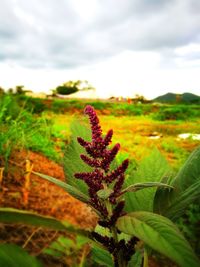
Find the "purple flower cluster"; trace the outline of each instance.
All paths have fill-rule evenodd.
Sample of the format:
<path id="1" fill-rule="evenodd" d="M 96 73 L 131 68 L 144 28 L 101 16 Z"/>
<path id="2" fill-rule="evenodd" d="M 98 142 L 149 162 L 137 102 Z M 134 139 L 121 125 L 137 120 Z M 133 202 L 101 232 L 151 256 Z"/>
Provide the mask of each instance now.
<path id="1" fill-rule="evenodd" d="M 94 169 L 90 172 L 75 173 L 75 178 L 83 180 L 87 185 L 90 198 L 90 204 L 101 213 L 101 217 L 98 222 L 100 226 L 109 228 L 111 233 L 113 230 L 118 231 L 115 227 L 117 219 L 124 214 L 125 201 L 120 199 L 122 187 L 125 179 L 125 172 L 128 167 L 129 162 L 128 159 L 124 160 L 115 170 L 110 170 L 111 164 L 120 149 L 120 144 L 116 144 L 111 148 L 108 147 L 111 142 L 113 134 L 113 130 L 109 130 L 104 138 L 102 135 L 102 130 L 95 110 L 90 106 L 86 106 L 85 110 L 85 114 L 89 116 L 92 133 L 92 138 L 91 142 L 86 141 L 80 137 L 77 138 L 78 143 L 84 148 L 87 154 L 81 154 L 80 157 L 86 164 Z M 92 232 L 93 238 L 107 248 L 107 249 L 113 256 L 114 262 L 116 267 L 118 266 L 118 261 L 119 253 L 124 260 L 127 263 L 136 250 L 134 248 L 137 241 L 135 238 L 127 242 L 124 240 L 119 241 L 113 237 L 102 236 L 96 232 Z M 103 191 L 108 193 L 105 198 L 98 194 Z"/>
<path id="2" fill-rule="evenodd" d="M 105 246 L 111 254 L 113 254 L 115 265 L 116 267 L 118 266 L 117 257 L 120 252 L 124 257 L 125 260 L 128 264 L 128 262 L 131 258 L 131 257 L 135 252 L 135 246 L 138 241 L 138 238 L 134 237 L 133 237 L 128 241 L 123 240 L 125 239 L 121 239 L 117 244 L 115 241 L 112 237 L 104 236 L 101 235 L 95 232 L 92 232 L 92 236 L 99 242 Z"/>
<path id="3" fill-rule="evenodd" d="M 105 219 L 108 215 L 108 211 L 105 205 L 98 196 L 97 193 L 99 190 L 107 188 L 112 182 L 113 191 L 109 197 L 110 204 L 117 204 L 113 211 L 113 213 L 109 221 L 110 222 L 106 221 L 109 226 L 115 223 L 117 218 L 121 215 L 124 206 L 124 202 L 117 203 L 117 198 L 120 194 L 125 177 L 124 174 L 128 166 L 128 160 L 124 160 L 120 166 L 116 169 L 110 172 L 110 165 L 114 159 L 118 152 L 120 148 L 120 144 L 116 144 L 110 149 L 108 147 L 112 140 L 113 130 L 109 130 L 105 137 L 102 136 L 102 130 L 96 113 L 92 106 L 87 105 L 85 109 L 85 114 L 89 116 L 92 134 L 92 141 L 88 142 L 80 137 L 77 138 L 78 143 L 86 149 L 87 155 L 83 154 L 80 155 L 81 158 L 85 163 L 94 168 L 93 172 L 87 173 L 76 173 L 74 178 L 82 179 L 88 186 L 88 190 L 90 197 L 90 204 L 94 206 L 102 215 Z"/>

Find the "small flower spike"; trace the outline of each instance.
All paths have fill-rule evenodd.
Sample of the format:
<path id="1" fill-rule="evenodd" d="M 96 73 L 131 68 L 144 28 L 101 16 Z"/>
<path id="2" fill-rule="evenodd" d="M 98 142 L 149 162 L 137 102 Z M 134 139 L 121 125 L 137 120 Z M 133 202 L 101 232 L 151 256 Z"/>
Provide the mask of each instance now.
<path id="1" fill-rule="evenodd" d="M 81 137 L 76 138 L 78 142 L 85 150 L 87 154 L 81 154 L 80 157 L 84 163 L 88 165 L 92 168 L 91 172 L 74 173 L 75 178 L 83 180 L 88 187 L 88 192 L 90 199 L 90 205 L 99 212 L 100 216 L 98 223 L 101 227 L 109 229 L 111 236 L 103 236 L 96 232 L 92 232 L 93 238 L 107 248 L 107 249 L 113 256 L 114 262 L 116 267 L 118 266 L 118 255 L 123 255 L 124 261 L 128 262 L 135 251 L 135 245 L 138 241 L 135 237 L 126 242 L 124 239 L 119 240 L 115 238 L 118 233 L 116 226 L 117 219 L 121 216 L 125 214 L 124 210 L 125 202 L 121 197 L 122 189 L 125 177 L 125 172 L 128 167 L 129 163 L 128 159 L 124 160 L 114 171 L 110 166 L 120 149 L 120 144 L 115 144 L 112 148 L 108 148 L 111 143 L 113 134 L 113 129 L 110 129 L 104 137 L 102 134 L 102 130 L 96 113 L 92 106 L 86 106 L 85 110 L 85 114 L 88 115 L 91 128 L 92 138 L 91 142 L 86 141 Z"/>
<path id="2" fill-rule="evenodd" d="M 95 111 L 92 106 L 87 105 L 85 109 L 85 114 L 88 115 L 90 124 L 91 126 L 92 138 L 91 142 L 86 141 L 81 137 L 77 138 L 78 143 L 84 148 L 87 154 L 81 154 L 80 156 L 83 161 L 88 165 L 93 168 L 93 171 L 89 173 L 76 173 L 75 178 L 84 180 L 83 181 L 87 184 L 90 197 L 90 204 L 103 214 L 104 218 L 108 213 L 105 203 L 98 196 L 97 192 L 102 189 L 108 188 L 111 183 L 113 187 L 113 191 L 109 197 L 108 201 L 116 206 L 111 215 L 110 221 L 111 219 L 110 225 L 114 223 L 117 217 L 119 217 L 122 212 L 124 205 L 121 203 L 117 205 L 117 197 L 119 196 L 124 180 L 124 173 L 128 166 L 128 160 L 126 160 L 116 169 L 111 171 L 110 166 L 112 162 L 115 158 L 120 148 L 120 144 L 115 144 L 112 148 L 108 148 L 111 142 L 113 134 L 113 130 L 111 128 L 107 133 L 104 138 L 103 136 L 99 120 Z"/>

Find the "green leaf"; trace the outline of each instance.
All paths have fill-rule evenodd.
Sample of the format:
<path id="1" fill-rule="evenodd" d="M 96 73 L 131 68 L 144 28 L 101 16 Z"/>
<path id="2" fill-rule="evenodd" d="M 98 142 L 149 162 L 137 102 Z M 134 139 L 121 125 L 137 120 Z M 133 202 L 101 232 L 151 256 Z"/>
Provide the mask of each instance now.
<path id="1" fill-rule="evenodd" d="M 73 233 L 81 235 L 89 238 L 91 233 L 85 230 L 82 230 L 77 227 L 75 227 L 69 223 L 65 221 L 60 221 L 52 217 L 39 215 L 35 213 L 11 208 L 0 208 L 0 222 L 7 223 L 22 223 L 34 226 L 47 228 L 55 230 L 63 230 L 68 232 L 69 233 Z"/>
<path id="2" fill-rule="evenodd" d="M 77 137 L 81 137 L 86 141 L 91 141 L 91 133 L 89 129 L 81 121 L 74 121 L 71 125 L 71 136 L 69 144 L 68 144 L 64 150 L 64 171 L 66 178 L 68 184 L 76 188 L 80 191 L 87 195 L 88 195 L 88 188 L 86 184 L 81 180 L 74 177 L 74 174 L 80 172 L 91 172 L 92 168 L 83 162 L 80 157 L 80 154 L 86 154 L 85 150 L 77 141 Z"/>
<path id="3" fill-rule="evenodd" d="M 75 249 L 75 241 L 71 239 L 66 237 L 60 236 L 57 240 L 52 242 L 48 247 L 43 250 L 43 253 L 49 254 L 54 256 L 57 257 L 65 257 L 71 254 L 73 249 L 74 251 Z"/>
<path id="4" fill-rule="evenodd" d="M 107 189 L 102 189 L 97 192 L 98 197 L 102 199 L 103 200 L 104 200 L 108 199 L 111 194 L 112 192 L 113 194 L 113 190 L 109 188 L 105 188 Z"/>
<path id="5" fill-rule="evenodd" d="M 189 187 L 175 198 L 174 198 L 172 203 L 171 204 L 164 212 L 165 216 L 169 218 L 173 221 L 175 221 L 182 216 L 185 212 L 185 211 L 189 206 L 189 205 L 193 203 L 200 198 L 200 178 L 199 181 Z"/>
<path id="6" fill-rule="evenodd" d="M 113 237 L 112 236 L 112 235 L 109 228 L 100 226 L 101 225 L 97 224 L 94 231 L 103 236 Z"/>
<path id="7" fill-rule="evenodd" d="M 57 185 L 62 188 L 71 195 L 75 198 L 85 203 L 89 206 L 100 216 L 102 216 L 101 215 L 98 210 L 97 210 L 90 204 L 90 200 L 88 196 L 83 193 L 76 188 L 70 185 L 55 178 L 47 175 L 36 172 L 31 172 L 34 174 L 40 176 L 40 177 L 49 181 Z"/>
<path id="8" fill-rule="evenodd" d="M 189 205 L 193 203 L 200 198 L 200 147 L 193 151 L 186 162 L 180 170 L 175 178 L 167 183 L 174 187 L 174 190 L 171 190 L 160 188 L 156 193 L 154 201 L 154 211 L 158 213 L 162 214 L 168 217 L 174 221 L 178 218 L 183 214 L 185 209 L 189 208 Z"/>
<path id="9" fill-rule="evenodd" d="M 200 146 L 194 150 L 189 157 L 186 162 L 180 170 L 176 177 L 175 178 L 172 184 L 176 189 L 176 194 L 179 193 L 183 192 L 186 189 L 191 185 L 198 181 L 200 177 Z"/>
<path id="10" fill-rule="evenodd" d="M 167 174 L 171 170 L 166 160 L 160 153 L 156 148 L 148 157 L 141 161 L 137 170 L 133 173 L 128 173 L 128 176 L 124 183 L 125 187 L 127 187 L 133 184 L 137 183 L 160 182 L 163 176 Z M 140 210 L 153 211 L 153 202 L 156 190 L 156 188 L 147 188 L 147 189 L 134 192 L 129 192 L 125 194 L 125 210 L 128 212 Z"/>
<path id="11" fill-rule="evenodd" d="M 132 235 L 137 237 L 153 249 L 161 253 L 167 257 L 171 259 L 182 267 L 199 267 L 200 263 L 189 244 L 183 236 L 175 225 L 168 219 L 160 215 L 154 214 L 150 212 L 140 211 L 142 212 L 135 212 L 131 213 L 119 218 L 117 222 L 117 226 L 119 230 L 127 234 Z"/>
<path id="12" fill-rule="evenodd" d="M 141 267 L 142 265 L 142 261 L 143 257 L 141 251 L 136 251 L 134 255 L 132 256 L 130 261 L 128 263 L 128 267 L 134 267 L 132 266 L 137 267 Z"/>
<path id="13" fill-rule="evenodd" d="M 80 191 L 76 188 L 68 184 L 53 177 L 40 173 L 36 172 L 31 172 L 38 176 L 51 182 L 62 188 L 71 195 L 77 199 L 85 203 L 88 203 L 89 201 L 89 197 L 85 194 Z"/>
<path id="14" fill-rule="evenodd" d="M 136 191 L 151 187 L 159 187 L 170 188 L 174 188 L 171 186 L 163 183 L 157 182 L 146 182 L 142 183 L 137 183 L 129 186 L 121 191 L 121 195 L 122 194 L 129 192 L 136 192 Z"/>
<path id="15" fill-rule="evenodd" d="M 35 267 L 42 267 L 42 265 L 35 257 L 31 256 L 24 250 L 20 247 L 16 245 L 12 244 L 1 244 L 0 247 L 0 266 L 5 267 L 20 267 L 24 266 Z"/>
<path id="16" fill-rule="evenodd" d="M 103 249 L 96 246 L 93 246 L 92 249 L 92 260 L 101 265 L 102 266 L 110 267 L 114 267 L 113 261 L 110 253 L 107 251 Z"/>

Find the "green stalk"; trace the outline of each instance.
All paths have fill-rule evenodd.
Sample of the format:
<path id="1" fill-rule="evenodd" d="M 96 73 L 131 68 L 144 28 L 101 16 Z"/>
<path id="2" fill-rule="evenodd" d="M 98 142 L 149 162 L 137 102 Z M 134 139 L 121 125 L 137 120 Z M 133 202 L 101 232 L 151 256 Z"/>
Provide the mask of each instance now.
<path id="1" fill-rule="evenodd" d="M 148 263 L 148 255 L 146 250 L 144 247 L 144 258 L 143 267 L 148 267 L 149 266 Z"/>
<path id="2" fill-rule="evenodd" d="M 120 267 L 126 267 L 127 265 L 123 258 L 123 255 L 120 253 L 118 253 L 117 258 L 119 266 Z M 116 244 L 117 243 L 119 242 L 118 238 L 117 229 L 114 225 L 111 229 L 112 236 Z M 108 211 L 108 215 L 109 217 L 111 216 L 113 211 L 111 203 L 107 200 L 105 202 L 106 207 Z"/>

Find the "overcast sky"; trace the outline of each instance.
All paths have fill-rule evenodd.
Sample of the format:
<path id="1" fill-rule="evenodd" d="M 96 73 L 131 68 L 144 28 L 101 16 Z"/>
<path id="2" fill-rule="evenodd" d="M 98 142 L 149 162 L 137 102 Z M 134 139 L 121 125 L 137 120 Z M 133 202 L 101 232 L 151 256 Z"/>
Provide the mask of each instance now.
<path id="1" fill-rule="evenodd" d="M 192 92 L 200 95 L 200 0 L 27 0 L 0 0 L 0 86 L 6 88 L 18 85 L 23 85 L 27 88 L 36 91 L 47 91 L 69 80 L 81 79 L 88 80 L 96 89 L 97 96 L 102 97 L 118 96 L 122 95 L 132 97 L 136 94 L 141 94 L 149 98 L 168 92 Z"/>

